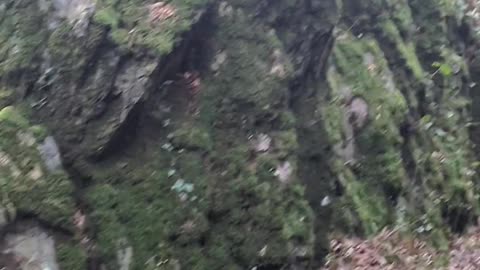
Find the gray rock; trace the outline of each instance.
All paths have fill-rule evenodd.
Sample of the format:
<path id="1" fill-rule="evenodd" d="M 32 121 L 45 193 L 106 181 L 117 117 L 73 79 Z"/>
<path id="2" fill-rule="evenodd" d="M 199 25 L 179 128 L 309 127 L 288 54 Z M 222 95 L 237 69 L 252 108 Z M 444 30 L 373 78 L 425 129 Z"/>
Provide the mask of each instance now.
<path id="1" fill-rule="evenodd" d="M 128 270 L 130 269 L 130 265 L 132 261 L 133 255 L 133 248 L 130 246 L 128 246 L 128 241 L 125 239 L 121 239 L 118 244 L 121 248 L 117 251 L 117 259 L 120 270 Z"/>
<path id="2" fill-rule="evenodd" d="M 364 99 L 359 97 L 354 97 L 356 98 L 353 98 L 350 104 L 349 109 L 350 120 L 353 121 L 352 123 L 356 129 L 360 129 L 364 127 L 367 122 L 369 114 L 369 108 L 368 104 Z"/>
<path id="3" fill-rule="evenodd" d="M 57 144 L 55 140 L 52 136 L 48 136 L 44 141 L 43 143 L 38 146 L 38 149 L 45 164 L 47 168 L 50 172 L 54 172 L 62 169 L 62 164 L 60 152 Z"/>
<path id="4" fill-rule="evenodd" d="M 73 31 L 77 37 L 81 37 L 85 35 L 91 17 L 94 13 L 95 9 L 95 4 L 90 0 L 53 0 L 54 14 L 50 19 L 50 28 L 54 29 L 59 23 L 58 19 L 67 19 L 70 23 L 74 25 Z"/>
<path id="5" fill-rule="evenodd" d="M 68 18 L 71 22 L 72 21 L 79 19 L 82 15 L 81 14 L 86 10 L 90 8 L 94 5 L 91 0 L 53 0 L 53 5 L 57 16 L 64 18 Z"/>
<path id="6" fill-rule="evenodd" d="M 34 227 L 23 232 L 7 234 L 5 237 L 5 247 L 2 252 L 5 254 L 11 254 L 20 260 L 21 270 L 59 270 L 59 268 L 56 260 L 55 243 L 52 236 L 40 228 Z"/>

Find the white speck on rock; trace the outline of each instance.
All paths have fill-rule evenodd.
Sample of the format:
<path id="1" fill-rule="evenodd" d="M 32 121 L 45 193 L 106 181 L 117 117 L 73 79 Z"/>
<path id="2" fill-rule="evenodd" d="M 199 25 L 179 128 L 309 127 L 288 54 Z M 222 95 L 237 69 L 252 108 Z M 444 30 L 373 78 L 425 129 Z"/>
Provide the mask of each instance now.
<path id="1" fill-rule="evenodd" d="M 260 133 L 254 141 L 254 148 L 256 152 L 265 152 L 269 150 L 272 140 L 268 135 L 262 133 L 261 135 Z"/>
<path id="2" fill-rule="evenodd" d="M 18 132 L 17 134 L 17 138 L 20 142 L 20 145 L 24 145 L 25 146 L 30 147 L 34 145 L 36 141 L 34 135 L 28 132 Z"/>
<path id="3" fill-rule="evenodd" d="M 321 202 L 321 206 L 328 206 L 331 202 L 331 200 L 329 196 L 325 196 L 322 200 Z"/>
<path id="4" fill-rule="evenodd" d="M 287 74 L 286 63 L 286 58 L 283 54 L 281 50 L 277 49 L 275 49 L 272 55 L 273 60 L 273 64 L 270 70 L 270 74 L 278 77 L 279 78 L 285 78 Z"/>
<path id="5" fill-rule="evenodd" d="M 227 1 L 222 1 L 219 6 L 218 11 L 218 15 L 219 13 L 220 17 L 231 16 L 233 12 L 233 9 L 231 5 L 229 5 Z"/>
<path id="6" fill-rule="evenodd" d="M 260 257 L 264 257 L 266 255 L 268 247 L 266 244 L 259 252 L 260 253 L 258 253 Z"/>
<path id="7" fill-rule="evenodd" d="M 176 173 L 176 170 L 174 169 L 170 169 L 168 172 L 167 176 L 170 178 L 171 177 Z"/>
<path id="8" fill-rule="evenodd" d="M 291 176 L 293 172 L 293 168 L 290 162 L 288 161 L 286 161 L 281 164 L 277 165 L 277 167 L 274 173 L 275 176 L 277 176 L 281 183 L 287 183 L 291 180 Z"/>
<path id="9" fill-rule="evenodd" d="M 28 173 L 28 177 L 33 180 L 36 181 L 43 177 L 43 172 L 41 166 L 38 164 L 36 164 L 32 170 Z"/>
<path id="10" fill-rule="evenodd" d="M 215 72 L 219 70 L 222 64 L 226 61 L 227 57 L 227 53 L 224 51 L 222 51 L 217 54 L 216 54 L 213 62 L 210 67 L 212 71 L 216 71 Z"/>

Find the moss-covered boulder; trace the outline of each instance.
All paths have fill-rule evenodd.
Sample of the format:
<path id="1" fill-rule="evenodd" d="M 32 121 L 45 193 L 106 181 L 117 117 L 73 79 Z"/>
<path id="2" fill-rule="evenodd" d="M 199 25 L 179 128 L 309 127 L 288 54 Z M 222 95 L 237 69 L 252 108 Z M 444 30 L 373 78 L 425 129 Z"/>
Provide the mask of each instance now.
<path id="1" fill-rule="evenodd" d="M 37 141 L 34 130 L 26 119 L 22 116 L 21 112 L 13 107 L 5 107 L 0 112 L 0 141 L 2 192 L 2 206 L 7 209 L 8 219 L 13 222 L 17 216 L 33 215 L 37 218 L 56 226 L 60 226 L 71 230 L 73 226 L 72 221 L 74 210 L 73 187 L 66 174 L 62 171 L 50 173 L 44 164 L 37 147 L 42 141 Z"/>

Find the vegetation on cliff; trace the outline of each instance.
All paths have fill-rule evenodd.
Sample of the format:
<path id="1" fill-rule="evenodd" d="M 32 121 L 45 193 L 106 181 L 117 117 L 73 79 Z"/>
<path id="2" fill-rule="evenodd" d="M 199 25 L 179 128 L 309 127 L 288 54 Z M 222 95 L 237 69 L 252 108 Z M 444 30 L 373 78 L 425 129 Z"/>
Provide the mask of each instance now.
<path id="1" fill-rule="evenodd" d="M 477 154 L 475 145 L 478 97 L 475 93 L 477 82 L 475 16 L 465 16 L 472 8 L 470 2 L 434 0 L 303 1 L 297 0 L 265 1 L 176 0 L 161 2 L 132 0 L 22 1 L 7 0 L 0 3 L 0 176 L 2 188 L 0 225 L 32 217 L 63 233 L 56 255 L 64 269 L 85 269 L 87 261 L 112 269 L 283 269 L 296 266 L 311 268 L 320 264 L 328 245 L 327 232 L 371 236 L 389 226 L 409 235 L 423 237 L 437 249 L 445 249 L 452 232 L 461 232 L 478 217 Z M 61 147 L 65 170 L 50 171 L 39 148 L 52 133 Z M 89 225 L 78 233 L 79 218 Z"/>

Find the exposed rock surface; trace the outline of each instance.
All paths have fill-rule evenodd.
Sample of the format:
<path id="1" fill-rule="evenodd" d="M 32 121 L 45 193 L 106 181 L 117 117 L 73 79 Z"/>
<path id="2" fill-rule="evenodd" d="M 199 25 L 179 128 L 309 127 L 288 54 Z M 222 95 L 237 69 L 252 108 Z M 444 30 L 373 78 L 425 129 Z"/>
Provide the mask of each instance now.
<path id="1" fill-rule="evenodd" d="M 13 233 L 9 233 L 4 236 L 2 253 L 15 258 L 16 262 L 21 270 L 35 270 L 39 269 L 46 270 L 58 270 L 59 268 L 56 259 L 55 243 L 53 237 L 38 227 L 33 227 L 21 232 Z"/>
<path id="2" fill-rule="evenodd" d="M 45 138 L 45 139 L 38 147 L 38 149 L 42 158 L 42 159 L 46 166 L 49 171 L 54 172 L 62 169 L 62 164 L 60 152 L 57 144 L 55 140 L 52 136 L 49 136 Z"/>

